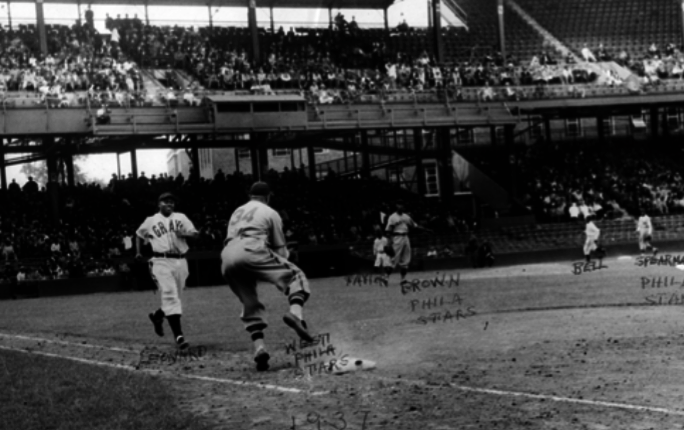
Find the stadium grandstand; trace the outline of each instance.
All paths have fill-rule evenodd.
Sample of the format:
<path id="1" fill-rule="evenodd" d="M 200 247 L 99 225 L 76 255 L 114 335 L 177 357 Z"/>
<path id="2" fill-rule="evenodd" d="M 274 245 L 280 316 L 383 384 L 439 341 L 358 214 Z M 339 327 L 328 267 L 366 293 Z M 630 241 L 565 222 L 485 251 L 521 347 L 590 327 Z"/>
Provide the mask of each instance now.
<path id="1" fill-rule="evenodd" d="M 417 264 L 434 259 L 465 261 L 472 243 L 490 242 L 496 254 L 575 248 L 580 255 L 584 216 L 597 215 L 606 246 L 636 242 L 635 215 L 643 208 L 655 217 L 654 241 L 684 240 L 684 184 L 681 173 L 684 94 L 683 5 L 671 0 L 588 1 L 504 0 L 448 0 L 431 2 L 429 26 L 389 25 L 387 0 L 336 0 L 328 4 L 328 26 L 292 27 L 258 26 L 256 8 L 320 8 L 314 0 L 274 0 L 262 3 L 222 0 L 210 3 L 207 26 L 157 25 L 152 17 L 108 17 L 101 32 L 88 11 L 72 25 L 49 23 L 42 10 L 47 1 L 35 3 L 37 23 L 0 27 L 1 156 L 0 260 L 4 285 L 15 285 L 19 271 L 34 281 L 135 272 L 132 245 L 134 231 L 161 192 L 171 191 L 180 195 L 182 209 L 201 229 L 195 260 L 217 260 L 228 216 L 246 197 L 246 190 L 255 179 L 268 181 L 276 192 L 273 204 L 283 217 L 288 240 L 297 245 L 303 267 L 329 252 L 344 256 L 345 261 L 368 261 L 373 240 L 395 201 L 402 199 L 416 221 L 434 231 L 414 238 Z M 132 173 L 113 172 L 109 184 L 79 183 L 74 176 L 74 156 L 103 153 L 130 154 Z M 169 149 L 167 173 L 148 177 L 137 170 L 136 149 Z M 6 167 L 45 160 L 48 171 L 46 183 L 8 183 Z M 212 22 L 212 7 L 244 7 L 248 15 L 247 26 L 222 26 Z M 383 25 L 367 26 L 333 10 L 366 9 L 383 11 Z M 145 6 L 178 5 L 176 0 L 149 0 Z M 97 0 L 94 5 L 139 4 L 122 0 Z M 345 267 L 327 268 L 319 274 L 337 273 Z"/>

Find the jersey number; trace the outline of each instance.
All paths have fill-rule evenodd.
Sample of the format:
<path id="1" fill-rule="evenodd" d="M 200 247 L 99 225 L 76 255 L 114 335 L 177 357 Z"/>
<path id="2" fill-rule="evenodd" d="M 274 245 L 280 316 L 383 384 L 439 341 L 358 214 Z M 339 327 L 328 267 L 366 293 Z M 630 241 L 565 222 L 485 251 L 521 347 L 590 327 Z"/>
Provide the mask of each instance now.
<path id="1" fill-rule="evenodd" d="M 236 212 L 230 225 L 235 225 L 239 222 L 243 221 L 247 222 L 251 222 L 253 219 L 254 215 L 258 208 L 253 208 L 253 209 L 249 211 L 246 213 L 244 213 L 244 209 L 241 209 Z"/>

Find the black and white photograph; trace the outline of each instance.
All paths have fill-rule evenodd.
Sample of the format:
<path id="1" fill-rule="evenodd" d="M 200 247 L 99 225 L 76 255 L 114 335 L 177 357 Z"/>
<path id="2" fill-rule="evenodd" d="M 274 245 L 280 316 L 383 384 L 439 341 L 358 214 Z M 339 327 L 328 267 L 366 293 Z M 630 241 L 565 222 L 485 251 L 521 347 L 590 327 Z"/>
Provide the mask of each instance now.
<path id="1" fill-rule="evenodd" d="M 684 430 L 684 0 L 8 0 L 0 10 L 0 430 Z"/>

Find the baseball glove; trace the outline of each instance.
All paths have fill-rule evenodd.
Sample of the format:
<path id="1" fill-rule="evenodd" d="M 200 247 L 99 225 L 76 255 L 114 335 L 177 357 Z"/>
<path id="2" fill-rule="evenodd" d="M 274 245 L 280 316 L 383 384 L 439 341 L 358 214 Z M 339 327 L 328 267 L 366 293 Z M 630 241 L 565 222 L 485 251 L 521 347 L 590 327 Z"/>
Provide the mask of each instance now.
<path id="1" fill-rule="evenodd" d="M 384 251 L 389 257 L 393 257 L 395 256 L 395 252 L 393 246 L 391 245 L 387 245 L 384 247 Z"/>

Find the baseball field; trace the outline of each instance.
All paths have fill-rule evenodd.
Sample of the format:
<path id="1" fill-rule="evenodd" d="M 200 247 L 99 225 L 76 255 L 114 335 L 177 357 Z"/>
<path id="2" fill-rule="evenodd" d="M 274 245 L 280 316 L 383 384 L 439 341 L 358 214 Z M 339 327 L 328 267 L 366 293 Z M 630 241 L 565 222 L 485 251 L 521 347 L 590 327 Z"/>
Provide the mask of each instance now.
<path id="1" fill-rule="evenodd" d="M 259 287 L 270 316 L 265 338 L 272 358 L 270 371 L 255 372 L 249 336 L 242 329 L 239 304 L 227 287 L 190 288 L 184 292 L 184 331 L 193 348 L 187 353 L 177 354 L 169 336 L 160 339 L 153 332 L 146 314 L 158 306 L 159 297 L 150 291 L 0 301 L 0 427 L 10 429 L 117 429 L 339 429 L 558 429 L 684 429 L 684 272 L 676 268 L 681 253 L 673 252 L 653 260 L 617 255 L 590 266 L 571 261 L 443 272 L 411 272 L 403 285 L 395 273 L 387 283 L 381 278 L 363 275 L 311 280 L 312 295 L 304 313 L 317 338 L 316 344 L 302 344 L 280 320 L 288 304 L 272 285 Z M 358 360 L 376 369 L 339 374 L 335 371 Z"/>

